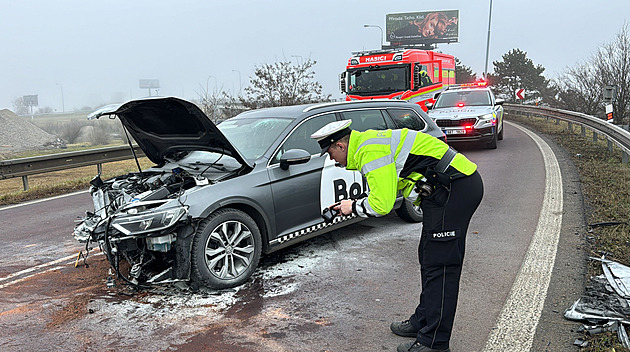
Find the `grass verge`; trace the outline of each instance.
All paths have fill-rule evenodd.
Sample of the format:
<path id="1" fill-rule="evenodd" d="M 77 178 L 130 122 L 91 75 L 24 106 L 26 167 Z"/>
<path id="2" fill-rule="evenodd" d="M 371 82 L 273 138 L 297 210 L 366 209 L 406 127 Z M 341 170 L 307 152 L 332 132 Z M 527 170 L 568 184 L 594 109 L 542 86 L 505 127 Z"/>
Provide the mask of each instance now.
<path id="1" fill-rule="evenodd" d="M 30 176 L 28 178 L 29 190 L 24 192 L 21 178 L 16 178 L 0 180 L 0 205 L 4 205 L 13 204 L 46 197 L 63 194 L 75 191 L 88 189 L 90 180 L 97 175 L 97 167 L 95 165 Z M 138 170 L 134 159 L 102 164 L 102 173 L 101 178 L 106 179 Z M 139 160 L 142 170 L 153 165 L 146 157 Z"/>
<path id="2" fill-rule="evenodd" d="M 615 146 L 609 151 L 607 140 L 601 136 L 594 142 L 593 133 L 587 130 L 583 137 L 581 127 L 574 124 L 570 130 L 568 123 L 544 118 L 529 118 L 525 116 L 510 114 L 507 119 L 529 127 L 550 137 L 559 145 L 567 151 L 579 171 L 583 194 L 585 201 L 586 220 L 589 227 L 587 238 L 587 255 L 600 258 L 604 253 L 607 258 L 630 266 L 630 228 L 628 224 L 630 211 L 630 165 L 622 163 L 622 151 Z M 579 350 L 585 352 L 619 351 L 624 350 L 614 333 L 604 333 L 585 337 L 589 342 L 588 346 Z M 589 261 L 588 274 L 592 276 L 602 274 L 600 262 Z M 603 226 L 589 226 L 602 223 Z"/>

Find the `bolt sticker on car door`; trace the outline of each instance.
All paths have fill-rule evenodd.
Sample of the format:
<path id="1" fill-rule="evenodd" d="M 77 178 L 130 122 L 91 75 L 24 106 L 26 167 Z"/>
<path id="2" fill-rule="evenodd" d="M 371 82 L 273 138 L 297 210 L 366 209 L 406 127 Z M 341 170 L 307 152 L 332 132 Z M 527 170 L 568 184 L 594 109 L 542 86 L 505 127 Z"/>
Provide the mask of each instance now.
<path id="1" fill-rule="evenodd" d="M 320 193 L 320 204 L 322 210 L 337 202 L 344 199 L 355 198 L 365 191 L 365 187 L 363 184 L 361 174 L 357 171 L 349 171 L 342 167 L 336 167 L 334 161 L 327 158 L 322 171 Z"/>

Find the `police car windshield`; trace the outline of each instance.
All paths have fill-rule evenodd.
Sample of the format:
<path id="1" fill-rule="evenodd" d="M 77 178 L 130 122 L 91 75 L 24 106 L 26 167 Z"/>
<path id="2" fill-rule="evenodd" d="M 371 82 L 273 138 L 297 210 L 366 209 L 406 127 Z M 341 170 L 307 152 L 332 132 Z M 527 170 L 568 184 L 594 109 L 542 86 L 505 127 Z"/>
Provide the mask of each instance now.
<path id="1" fill-rule="evenodd" d="M 435 104 L 435 108 L 465 107 L 466 106 L 487 106 L 491 105 L 491 100 L 489 92 L 485 90 L 461 90 L 457 91 L 447 91 L 440 94 Z"/>
<path id="2" fill-rule="evenodd" d="M 246 159 L 255 160 L 261 157 L 278 138 L 280 135 L 292 121 L 292 119 L 286 118 L 280 118 L 267 117 L 263 118 L 236 118 L 227 120 L 219 124 L 217 127 L 226 137 L 239 151 Z"/>
<path id="3" fill-rule="evenodd" d="M 391 93 L 400 91 L 404 91 L 408 89 L 407 81 L 407 66 L 398 66 L 396 67 L 390 67 L 374 69 L 364 68 L 349 72 L 349 80 L 348 93 L 353 94 L 376 94 Z"/>

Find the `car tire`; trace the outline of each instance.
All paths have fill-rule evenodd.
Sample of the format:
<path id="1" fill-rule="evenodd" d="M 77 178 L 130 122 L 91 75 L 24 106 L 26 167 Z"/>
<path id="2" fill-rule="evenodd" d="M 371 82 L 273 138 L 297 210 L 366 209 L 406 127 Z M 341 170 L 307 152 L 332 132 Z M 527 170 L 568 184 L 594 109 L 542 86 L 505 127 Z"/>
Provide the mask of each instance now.
<path id="1" fill-rule="evenodd" d="M 503 140 L 504 128 L 504 126 L 502 122 L 501 125 L 501 129 L 497 136 L 498 141 L 499 140 Z"/>
<path id="2" fill-rule="evenodd" d="M 223 209 L 212 214 L 200 222 L 193 241 L 191 258 L 192 274 L 192 280 L 201 286 L 217 289 L 221 289 L 233 287 L 243 284 L 252 274 L 259 263 L 262 247 L 262 241 L 259 229 L 255 221 L 244 212 L 236 209 Z"/>
<path id="3" fill-rule="evenodd" d="M 484 147 L 487 149 L 496 149 L 497 147 L 497 132 L 495 128 L 495 130 L 491 141 L 485 144 Z"/>
<path id="4" fill-rule="evenodd" d="M 397 215 L 402 219 L 407 222 L 414 223 L 423 222 L 423 214 L 420 206 L 415 206 L 411 200 L 403 199 L 401 206 L 395 210 Z"/>

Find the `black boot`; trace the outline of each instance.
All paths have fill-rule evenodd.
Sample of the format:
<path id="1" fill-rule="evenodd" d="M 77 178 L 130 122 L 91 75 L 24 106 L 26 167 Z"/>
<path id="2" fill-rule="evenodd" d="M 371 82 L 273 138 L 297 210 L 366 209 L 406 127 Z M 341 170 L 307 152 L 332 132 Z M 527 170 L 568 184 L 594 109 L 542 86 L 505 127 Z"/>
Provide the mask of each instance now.
<path id="1" fill-rule="evenodd" d="M 441 350 L 436 349 L 432 349 L 423 345 L 416 341 L 415 342 L 411 342 L 400 344 L 397 349 L 397 352 L 450 352 L 450 348 L 445 349 Z"/>
<path id="2" fill-rule="evenodd" d="M 417 336 L 419 329 L 414 328 L 414 326 L 410 323 L 409 319 L 401 322 L 395 322 L 391 323 L 390 327 L 391 331 L 397 335 L 405 337 L 417 337 Z"/>

